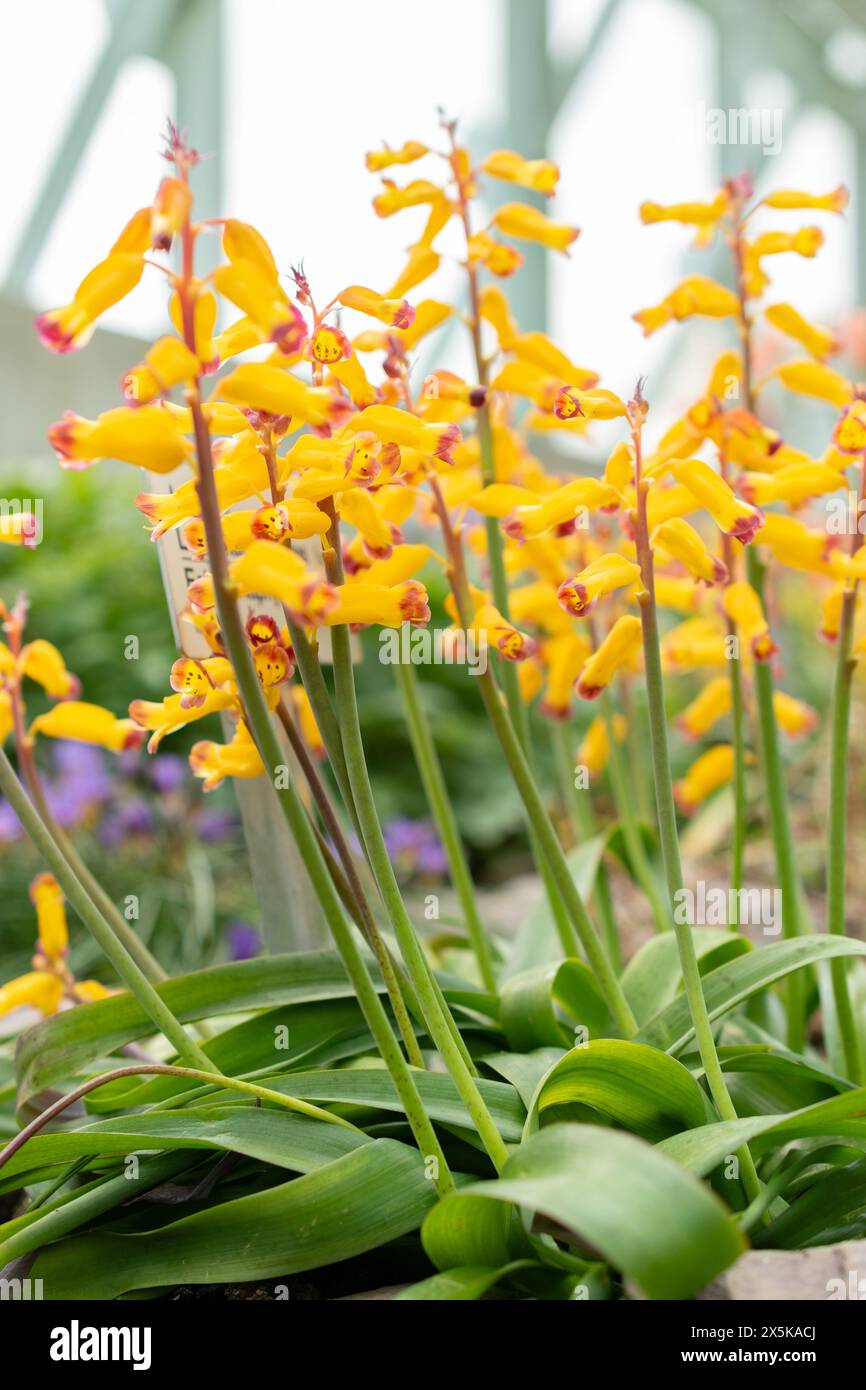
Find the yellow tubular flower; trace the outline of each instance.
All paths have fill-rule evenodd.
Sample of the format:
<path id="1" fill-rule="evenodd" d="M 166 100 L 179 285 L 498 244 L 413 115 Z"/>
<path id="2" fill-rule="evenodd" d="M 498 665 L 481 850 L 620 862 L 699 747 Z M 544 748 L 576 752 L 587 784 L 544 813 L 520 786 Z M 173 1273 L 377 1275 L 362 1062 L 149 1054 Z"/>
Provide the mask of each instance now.
<path id="1" fill-rule="evenodd" d="M 589 725 L 577 753 L 577 764 L 586 768 L 591 780 L 602 775 L 607 765 L 610 751 L 607 721 L 603 716 L 596 716 Z M 616 714 L 613 721 L 613 731 L 617 742 L 624 742 L 627 732 L 627 722 L 624 716 Z"/>
<path id="2" fill-rule="evenodd" d="M 569 246 L 579 237 L 579 228 L 556 222 L 546 217 L 542 212 L 526 204 L 514 202 L 500 207 L 492 218 L 491 224 L 505 235 L 534 242 L 567 255 Z"/>
<path id="3" fill-rule="evenodd" d="M 189 723 L 200 719 L 212 713 L 230 709 L 237 704 L 235 695 L 231 691 L 212 687 L 198 706 L 184 705 L 182 694 L 171 695 L 158 702 L 135 700 L 130 704 L 129 714 L 134 723 L 152 734 L 147 746 L 148 753 L 155 753 L 166 736 L 183 728 Z"/>
<path id="4" fill-rule="evenodd" d="M 174 237 L 179 232 L 190 214 L 193 199 L 191 190 L 188 183 L 175 177 L 166 177 L 160 182 L 153 205 L 150 231 L 153 249 L 160 251 L 169 251 Z"/>
<path id="5" fill-rule="evenodd" d="M 112 458 L 162 474 L 170 473 L 192 457 L 192 446 L 179 430 L 170 413 L 158 406 L 120 407 L 104 412 L 94 422 L 67 412 L 62 421 L 49 428 L 48 437 L 62 467 L 72 470 L 86 468 L 103 459 Z"/>
<path id="6" fill-rule="evenodd" d="M 348 422 L 348 428 L 353 432 L 372 433 L 383 442 L 416 449 L 421 453 L 450 464 L 454 464 L 453 451 L 462 439 L 460 428 L 452 423 L 427 423 L 406 411 L 387 405 L 373 405 Z"/>
<path id="7" fill-rule="evenodd" d="M 356 578 L 368 583 L 379 584 L 391 587 L 413 577 L 423 569 L 434 552 L 425 544 L 402 544 L 395 547 L 389 557 L 376 560 L 359 571 L 357 577 L 347 575 L 347 582 L 355 582 Z"/>
<path id="8" fill-rule="evenodd" d="M 288 352 L 298 352 L 303 345 L 307 335 L 306 322 L 298 309 L 291 301 L 276 278 L 265 271 L 260 263 L 253 260 L 240 259 L 218 267 L 213 276 L 214 288 L 225 298 L 237 306 L 260 331 L 260 341 L 272 341 Z"/>
<path id="9" fill-rule="evenodd" d="M 720 719 L 728 713 L 731 707 L 731 685 L 728 676 L 720 676 L 712 679 L 704 686 L 698 695 L 681 713 L 676 721 L 679 730 L 688 740 L 697 739 L 706 735 Z"/>
<path id="10" fill-rule="evenodd" d="M 561 381 L 565 380 L 571 382 L 577 390 L 588 391 L 598 383 L 598 376 L 596 372 L 577 366 L 542 332 L 530 332 L 516 335 L 511 341 L 509 351 L 520 360 L 529 363 Z"/>
<path id="11" fill-rule="evenodd" d="M 64 996 L 64 984 L 60 978 L 46 971 L 36 970 L 19 977 L 0 987 L 0 1018 L 20 1008 L 30 1006 L 39 1009 L 46 1017 L 56 1013 Z"/>
<path id="12" fill-rule="evenodd" d="M 290 695 L 294 705 L 300 731 L 309 749 L 317 759 L 323 759 L 326 751 L 309 697 L 303 685 L 295 684 L 290 688 Z"/>
<path id="13" fill-rule="evenodd" d="M 573 528 L 576 517 L 584 512 L 607 511 L 615 510 L 620 505 L 620 495 L 608 484 L 596 478 L 578 478 L 560 487 L 541 502 L 531 505 L 519 505 L 503 524 L 504 532 L 515 541 L 539 536 L 555 528 Z"/>
<path id="14" fill-rule="evenodd" d="M 788 567 L 813 573 L 829 574 L 833 571 L 828 558 L 830 551 L 830 539 L 826 531 L 808 528 L 803 522 L 780 513 L 771 512 L 766 514 L 765 525 L 761 532 L 760 543 L 769 547 L 775 558 Z"/>
<path id="15" fill-rule="evenodd" d="M 650 530 L 673 518 L 689 515 L 698 509 L 698 503 L 693 493 L 683 485 L 675 484 L 668 486 L 654 485 L 649 491 L 647 499 L 647 514 Z"/>
<path id="16" fill-rule="evenodd" d="M 316 623 L 321 622 L 326 610 L 334 608 L 338 601 L 338 589 L 310 573 L 300 556 L 283 546 L 267 540 L 256 540 L 230 567 L 231 579 L 241 593 L 256 593 L 271 596 L 283 603 L 294 613 Z"/>
<path id="17" fill-rule="evenodd" d="M 859 397 L 846 406 L 834 430 L 833 444 L 840 454 L 847 456 L 844 464 L 847 466 L 848 458 L 860 456 L 866 451 L 866 402 Z"/>
<path id="18" fill-rule="evenodd" d="M 196 377 L 201 372 L 201 364 L 195 354 L 178 338 L 169 335 L 159 339 L 145 356 L 144 361 L 125 375 L 121 383 L 124 395 L 131 404 L 143 404 L 154 400 L 175 386 Z"/>
<path id="19" fill-rule="evenodd" d="M 642 327 L 646 337 L 673 320 L 682 321 L 696 315 L 718 318 L 737 315 L 739 311 L 739 301 L 736 294 L 709 278 L 700 276 L 692 276 L 685 279 L 667 296 L 659 304 L 637 312 L 632 316 Z"/>
<path id="20" fill-rule="evenodd" d="M 776 644 L 771 639 L 759 594 L 746 581 L 729 584 L 723 593 L 723 606 L 726 613 L 749 642 L 754 659 L 762 663 L 770 660 L 777 650 Z"/>
<path id="21" fill-rule="evenodd" d="M 190 294 L 193 300 L 193 326 L 196 356 L 200 362 L 202 371 L 208 374 L 214 372 L 220 364 L 220 355 L 213 336 L 218 309 L 216 296 L 198 280 L 193 280 L 190 287 Z M 177 334 L 181 338 L 185 335 L 184 308 L 179 294 L 174 292 L 169 302 L 169 316 Z M 257 335 L 248 346 L 252 346 L 261 339 Z"/>
<path id="22" fill-rule="evenodd" d="M 538 647 L 536 641 L 521 632 L 506 620 L 493 604 L 482 604 L 475 612 L 470 630 L 490 646 L 494 648 L 502 659 L 511 662 L 521 662 L 532 656 Z"/>
<path id="23" fill-rule="evenodd" d="M 394 586 L 372 584 L 362 581 L 336 586 L 337 602 L 321 619 L 326 626 L 342 624 L 363 625 L 376 624 L 387 627 L 399 627 L 406 621 L 418 626 L 429 622 L 431 616 L 426 588 L 419 581 L 410 579 Z"/>
<path id="24" fill-rule="evenodd" d="M 574 616 L 580 616 L 588 612 L 601 597 L 622 587 L 638 584 L 641 578 L 639 566 L 622 555 L 612 553 L 599 556 L 573 577 L 563 581 L 557 591 L 558 602 L 565 611 Z"/>
<path id="25" fill-rule="evenodd" d="M 719 193 L 712 203 L 689 202 L 667 205 L 662 205 L 649 201 L 642 203 L 639 209 L 639 214 L 644 225 L 670 221 L 698 227 L 715 226 L 727 209 L 728 201 L 724 193 Z"/>
<path id="26" fill-rule="evenodd" d="M 818 713 L 812 707 L 776 688 L 773 695 L 773 705 L 776 721 L 785 734 L 794 739 L 805 737 L 818 726 Z"/>
<path id="27" fill-rule="evenodd" d="M 11 697 L 7 690 L 0 686 L 0 747 L 4 744 L 7 738 L 14 728 L 14 718 Z"/>
<path id="28" fill-rule="evenodd" d="M 819 631 L 823 639 L 830 643 L 835 643 L 838 639 L 841 621 L 841 609 L 848 586 L 844 583 L 839 583 L 831 590 L 822 603 L 821 620 Z"/>
<path id="29" fill-rule="evenodd" d="M 707 667 L 724 667 L 728 660 L 725 631 L 719 622 L 696 616 L 680 624 L 664 636 L 662 643 L 663 668 L 667 670 L 686 670 Z"/>
<path id="30" fill-rule="evenodd" d="M 554 414 L 558 420 L 578 423 L 580 419 L 605 421 L 617 418 L 625 418 L 627 411 L 625 403 L 614 393 L 601 388 L 591 389 L 585 391 L 570 385 L 559 390 L 555 398 L 553 408 Z"/>
<path id="31" fill-rule="evenodd" d="M 332 388 L 308 386 L 288 371 L 266 364 L 249 363 L 236 368 L 220 384 L 220 394 L 230 403 L 262 411 L 279 417 L 284 416 L 317 428 L 339 428 L 353 411 L 349 401 Z"/>
<path id="32" fill-rule="evenodd" d="M 684 815 L 690 814 L 714 792 L 732 780 L 734 771 L 734 750 L 731 744 L 719 744 L 702 753 L 688 770 L 684 779 L 674 784 L 674 793 L 677 804 Z"/>
<path id="33" fill-rule="evenodd" d="M 842 184 L 830 193 L 823 195 L 814 195 L 804 192 L 792 190 L 779 190 L 766 196 L 762 201 L 763 205 L 772 208 L 790 210 L 822 210 L 840 213 L 847 207 L 849 196 L 847 189 Z"/>
<path id="34" fill-rule="evenodd" d="M 77 695 L 81 688 L 79 679 L 67 670 L 63 657 L 56 647 L 43 639 L 37 639 L 26 644 L 22 649 L 20 656 L 20 669 L 24 676 L 37 682 L 53 700 L 66 700 Z"/>
<path id="35" fill-rule="evenodd" d="M 245 724 L 239 723 L 231 742 L 225 745 L 209 741 L 197 742 L 189 753 L 190 766 L 195 777 L 203 780 L 203 792 L 209 792 L 216 789 L 226 777 L 249 779 L 262 775 L 265 769 L 255 745 Z"/>
<path id="36" fill-rule="evenodd" d="M 499 241 L 485 231 L 478 231 L 467 242 L 467 255 L 470 265 L 481 264 L 492 274 L 500 278 L 507 278 L 522 266 L 524 259 L 523 255 L 515 248 Z"/>
<path id="37" fill-rule="evenodd" d="M 228 260 L 233 263 L 241 260 L 255 263 L 264 274 L 274 281 L 278 280 L 278 268 L 272 251 L 266 240 L 253 225 L 234 219 L 226 219 L 223 225 L 222 245 Z"/>
<path id="38" fill-rule="evenodd" d="M 617 670 L 634 657 L 641 644 L 641 621 L 632 615 L 623 615 L 614 624 L 601 644 L 584 665 L 576 686 L 577 694 L 584 699 L 596 699 L 610 682 Z"/>
<path id="39" fill-rule="evenodd" d="M 409 140 L 397 149 L 392 149 L 386 146 L 380 151 L 368 152 L 365 156 L 366 169 L 371 172 L 379 172 L 392 166 L 409 164 L 418 160 L 429 152 L 429 147 L 421 142 Z"/>
<path id="40" fill-rule="evenodd" d="M 812 356 L 822 361 L 839 349 L 839 344 L 833 333 L 828 329 L 811 324 L 789 303 L 779 303 L 765 307 L 765 318 L 782 333 L 798 342 Z"/>
<path id="41" fill-rule="evenodd" d="M 36 320 L 36 329 L 43 346 L 56 353 L 63 354 L 82 348 L 91 338 L 98 318 L 125 297 L 137 286 L 144 269 L 143 254 L 117 253 L 111 254 L 89 272 L 76 291 L 73 301 L 68 305 L 42 314 Z"/>
<path id="42" fill-rule="evenodd" d="M 501 351 L 508 351 L 518 334 L 518 327 L 512 316 L 508 302 L 502 291 L 497 286 L 488 286 L 480 293 L 479 308 L 480 317 L 490 323 L 494 330 Z"/>
<path id="43" fill-rule="evenodd" d="M 429 278 L 438 269 L 441 257 L 431 247 L 420 242 L 409 248 L 407 261 L 402 272 L 385 293 L 385 300 L 393 300 L 402 301 L 407 293 Z"/>
<path id="44" fill-rule="evenodd" d="M 690 491 L 701 506 L 707 510 L 723 533 L 745 545 L 751 541 L 764 523 L 764 516 L 758 508 L 737 498 L 727 483 L 709 465 L 698 459 L 675 460 L 671 465 L 671 472 L 676 480 Z"/>
<path id="45" fill-rule="evenodd" d="M 666 608 L 685 613 L 693 611 L 697 608 L 699 600 L 699 592 L 692 578 L 655 573 L 655 600 L 659 607 Z"/>
<path id="46" fill-rule="evenodd" d="M 785 502 L 795 507 L 810 499 L 835 491 L 845 486 L 845 476 L 837 470 L 822 464 L 811 462 L 792 464 L 772 474 L 747 472 L 741 475 L 740 486 L 743 496 L 760 505 L 776 502 Z"/>
<path id="47" fill-rule="evenodd" d="M 775 368 L 770 375 L 779 379 L 786 388 L 794 392 L 826 401 L 840 408 L 850 404 L 854 393 L 851 383 L 839 373 L 825 365 L 807 360 L 787 363 Z"/>
<path id="48" fill-rule="evenodd" d="M 27 735 L 30 741 L 38 734 L 54 738 L 67 739 L 100 746 L 114 752 L 118 752 L 139 746 L 145 736 L 143 730 L 130 719 L 119 719 L 109 711 L 95 704 L 67 699 L 33 720 Z"/>
<path id="49" fill-rule="evenodd" d="M 353 285 L 342 290 L 336 298 L 344 307 L 356 310 L 368 316 L 375 318 L 389 327 L 404 329 L 411 327 L 415 312 L 411 305 L 401 297 L 385 297 L 363 286 Z"/>
<path id="50" fill-rule="evenodd" d="M 609 456 L 605 465 L 604 476 L 604 481 L 618 492 L 623 493 L 632 484 L 634 477 L 635 462 L 634 447 L 628 441 L 620 441 L 615 447 Z"/>
<path id="51" fill-rule="evenodd" d="M 383 180 L 384 191 L 373 199 L 373 207 L 378 217 L 387 218 L 404 209 L 417 206 L 440 204 L 443 199 L 443 192 L 440 186 L 428 180 L 414 180 L 404 187 L 399 189 L 391 180 Z"/>
<path id="52" fill-rule="evenodd" d="M 569 715 L 576 680 L 591 652 L 589 638 L 582 633 L 569 630 L 544 643 L 543 656 L 547 679 L 544 696 L 540 706 L 540 712 L 548 717 L 565 720 Z"/>
<path id="53" fill-rule="evenodd" d="M 64 895 L 56 879 L 50 873 L 42 873 L 33 879 L 29 889 L 31 900 L 36 908 L 38 928 L 38 963 L 53 966 L 64 961 L 68 953 L 68 936 Z"/>
<path id="54" fill-rule="evenodd" d="M 39 519 L 33 512 L 7 512 L 0 516 L 0 543 L 20 546 L 31 549 L 37 546 L 41 537 L 41 528 Z"/>
<path id="55" fill-rule="evenodd" d="M 488 155 L 481 163 L 481 170 L 491 176 L 532 190 L 549 197 L 555 193 L 559 177 L 559 170 L 556 164 L 551 161 L 543 159 L 529 160 L 510 150 L 497 150 Z"/>
<path id="56" fill-rule="evenodd" d="M 681 518 L 674 518 L 655 527 L 650 538 L 653 549 L 660 548 L 668 556 L 682 564 L 694 579 L 701 580 L 710 585 L 724 583 L 729 575 L 723 562 L 709 551 L 700 536 L 688 522 Z"/>

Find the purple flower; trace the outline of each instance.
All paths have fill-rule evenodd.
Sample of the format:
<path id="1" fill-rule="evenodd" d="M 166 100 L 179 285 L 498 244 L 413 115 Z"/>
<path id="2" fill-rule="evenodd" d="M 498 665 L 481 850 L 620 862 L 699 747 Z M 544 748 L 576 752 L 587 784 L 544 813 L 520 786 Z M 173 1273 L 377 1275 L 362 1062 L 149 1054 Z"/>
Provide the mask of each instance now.
<path id="1" fill-rule="evenodd" d="M 99 837 L 103 844 L 112 848 L 116 847 L 129 837 L 148 834 L 153 829 L 153 813 L 147 802 L 141 797 L 122 802 L 108 811 L 99 829 Z"/>
<path id="2" fill-rule="evenodd" d="M 447 859 L 435 830 L 430 822 L 399 817 L 385 826 L 385 838 L 390 858 L 404 874 L 419 873 L 428 876 L 442 876 L 447 868 Z"/>
<path id="3" fill-rule="evenodd" d="M 227 931 L 228 948 L 230 961 L 240 961 L 250 959 L 258 955 L 261 949 L 261 941 L 258 930 L 250 923 L 239 920 L 233 920 L 228 924 Z"/>
<path id="4" fill-rule="evenodd" d="M 0 801 L 0 842 L 11 842 L 20 838 L 22 832 L 20 822 L 12 807 L 6 801 Z"/>
<path id="5" fill-rule="evenodd" d="M 237 819 L 232 811 L 206 807 L 201 810 L 197 818 L 196 824 L 199 837 L 202 841 L 209 843 L 215 843 L 225 839 L 235 832 L 237 825 Z"/>
<path id="6" fill-rule="evenodd" d="M 172 792 L 180 788 L 187 778 L 187 766 L 184 760 L 176 754 L 159 754 L 153 758 L 149 765 L 149 773 L 150 779 L 158 791 L 164 794 Z"/>

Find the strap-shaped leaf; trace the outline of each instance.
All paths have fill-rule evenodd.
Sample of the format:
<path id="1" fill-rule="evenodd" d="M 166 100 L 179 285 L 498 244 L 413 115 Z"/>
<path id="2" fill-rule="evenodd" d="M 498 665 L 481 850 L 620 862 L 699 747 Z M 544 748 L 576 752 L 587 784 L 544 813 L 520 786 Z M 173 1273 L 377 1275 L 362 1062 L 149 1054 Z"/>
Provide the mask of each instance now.
<path id="1" fill-rule="evenodd" d="M 773 943 L 748 953 L 708 973 L 701 982 L 711 1021 L 721 1017 L 746 999 L 798 969 L 832 957 L 866 955 L 866 942 L 844 937 L 812 935 Z M 636 1040 L 672 1053 L 679 1052 L 694 1036 L 687 999 L 679 996 L 639 1030 Z"/>
<path id="2" fill-rule="evenodd" d="M 534 1110 L 539 1118 L 552 1107 L 569 1104 L 586 1105 L 605 1119 L 651 1141 L 657 1141 L 688 1127 L 704 1125 L 708 1112 L 703 1092 L 686 1067 L 667 1054 L 640 1044 L 605 1038 L 574 1049 L 554 1065 L 541 1082 L 535 1101 Z"/>
<path id="3" fill-rule="evenodd" d="M 423 1156 L 413 1148 L 388 1138 L 364 1145 L 302 1177 L 201 1211 L 148 1232 L 128 1233 L 100 1231 L 79 1235 L 44 1250 L 33 1267 L 33 1276 L 42 1278 L 53 1299 L 79 1298 L 112 1299 L 136 1290 L 186 1283 L 209 1284 L 274 1277 L 303 1271 L 356 1256 L 414 1230 L 435 1201 L 435 1187 L 426 1175 Z"/>
<path id="4" fill-rule="evenodd" d="M 617 1270 L 632 1277 L 650 1298 L 681 1299 L 690 1297 L 737 1258 L 745 1244 L 731 1214 L 707 1187 L 656 1149 L 633 1136 L 597 1126 L 556 1124 L 533 1135 L 508 1159 L 498 1180 L 480 1183 L 443 1199 L 423 1222 L 422 1239 L 433 1264 L 442 1269 L 468 1264 L 502 1265 L 501 1225 L 485 1259 L 479 1246 L 477 1213 L 480 1202 L 512 1203 L 550 1219 L 575 1233 L 575 1241 L 596 1249 Z M 473 1259 L 461 1258 L 461 1232 L 466 1232 Z"/>

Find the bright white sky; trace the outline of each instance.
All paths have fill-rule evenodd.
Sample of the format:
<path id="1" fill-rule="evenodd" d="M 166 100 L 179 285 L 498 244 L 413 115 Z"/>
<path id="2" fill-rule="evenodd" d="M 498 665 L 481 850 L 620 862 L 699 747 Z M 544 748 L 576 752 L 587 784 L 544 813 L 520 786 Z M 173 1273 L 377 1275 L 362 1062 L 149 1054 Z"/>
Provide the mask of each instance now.
<path id="1" fill-rule="evenodd" d="M 321 5 L 280 0 L 231 0 L 226 121 L 227 185 L 223 210 L 259 225 L 285 267 L 302 258 L 323 298 L 351 281 L 383 289 L 392 279 L 424 213 L 414 212 L 381 222 L 369 208 L 377 181 L 364 170 L 364 150 L 410 137 L 435 141 L 437 104 L 460 116 L 465 130 L 495 130 L 502 109 L 502 52 L 498 0 L 439 0 L 435 7 L 398 0 L 331 0 Z M 713 104 L 712 28 L 682 0 L 630 0 L 597 56 L 592 72 L 560 114 L 551 151 L 563 170 L 554 214 L 583 228 L 570 260 L 557 259 L 552 284 L 552 332 L 574 358 L 601 371 L 607 385 L 622 392 L 664 359 L 674 328 L 645 343 L 630 314 L 666 294 L 677 278 L 689 233 L 672 225 L 642 229 L 635 209 L 645 197 L 663 201 L 705 197 L 713 191 L 715 150 L 696 127 L 699 103 Z M 0 226 L 0 265 L 7 261 L 52 151 L 99 50 L 107 28 L 101 0 L 32 0 L 5 10 L 0 82 L 7 200 Z M 157 156 L 160 132 L 173 105 L 170 78 L 156 63 L 140 59 L 124 72 L 31 283 L 31 298 L 42 307 L 66 301 L 83 273 L 105 250 L 131 211 L 148 201 L 165 166 Z M 816 263 L 780 257 L 773 291 L 822 320 L 854 302 L 854 224 L 823 219 L 829 242 Z M 772 182 L 826 191 L 841 181 L 852 184 L 851 149 L 844 129 L 816 110 L 794 127 L 783 120 L 781 154 L 770 161 Z M 144 333 L 158 329 L 163 311 L 162 289 L 151 281 L 109 316 L 108 324 Z M 587 32 L 602 0 L 559 0 L 554 27 L 554 48 L 562 56 Z M 785 79 L 772 74 L 750 100 L 785 111 L 790 95 Z M 451 269 L 442 269 L 422 294 L 446 295 Z M 743 149 L 743 165 L 754 161 L 754 151 Z"/>

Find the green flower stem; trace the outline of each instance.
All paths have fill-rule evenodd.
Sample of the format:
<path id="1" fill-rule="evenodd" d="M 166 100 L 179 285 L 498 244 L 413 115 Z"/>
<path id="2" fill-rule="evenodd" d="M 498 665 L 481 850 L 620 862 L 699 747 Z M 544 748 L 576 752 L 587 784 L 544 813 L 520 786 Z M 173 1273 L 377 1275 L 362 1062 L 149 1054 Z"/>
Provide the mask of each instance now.
<path id="1" fill-rule="evenodd" d="M 639 601 L 645 664 L 645 673 L 660 842 L 685 990 L 701 1058 L 713 1100 L 721 1120 L 737 1119 L 736 1111 L 729 1095 L 719 1060 L 702 986 L 691 926 L 679 920 L 681 914 L 674 910 L 684 887 L 669 757 L 652 554 L 647 525 L 647 484 L 641 480 L 640 427 L 633 428 L 636 456 L 636 545 L 643 586 Z M 744 1189 L 750 1202 L 760 1193 L 760 1184 L 752 1157 L 747 1147 L 743 1146 L 737 1152 Z"/>
<path id="2" fill-rule="evenodd" d="M 606 951 L 595 929 L 573 879 L 563 850 L 540 793 L 519 737 L 502 698 L 492 670 L 488 668 L 478 679 L 479 690 L 487 712 L 558 894 L 565 909 L 565 930 L 561 938 L 566 956 L 577 956 L 582 946 L 614 1021 L 624 1037 L 629 1038 L 637 1031 L 637 1024 Z M 472 606 L 460 542 L 453 529 L 435 474 L 429 480 L 448 553 L 451 584 L 461 622 L 468 628 L 471 622 Z"/>
<path id="3" fill-rule="evenodd" d="M 317 645 L 308 638 L 302 626 L 287 611 L 286 618 L 296 662 L 319 729 L 331 769 L 345 807 L 360 840 L 360 828 L 353 800 L 340 729 L 318 656 Z"/>
<path id="4" fill-rule="evenodd" d="M 397 1024 L 405 1045 L 408 1059 L 412 1065 L 424 1070 L 424 1059 L 414 1033 L 392 959 L 382 939 L 360 881 L 351 851 L 312 758 L 290 712 L 282 700 L 277 711 L 295 757 L 302 770 L 324 826 L 338 855 L 355 916 L 379 967 Z"/>
<path id="5" fill-rule="evenodd" d="M 738 894 L 743 885 L 746 820 L 746 783 L 745 778 L 746 758 L 742 672 L 740 657 L 736 655 L 729 658 L 729 673 L 731 692 L 731 716 L 733 735 L 734 761 L 734 819 L 731 870 L 731 886 Z M 738 926 L 739 897 L 737 895 L 735 911 L 737 919 L 731 926 Z M 729 636 L 736 636 L 733 620 L 729 620 Z"/>
<path id="6" fill-rule="evenodd" d="M 774 683 L 769 663 L 759 662 L 754 667 L 754 684 L 758 714 L 761 756 L 767 795 L 771 835 L 774 847 L 777 875 L 782 896 L 783 935 L 788 939 L 800 934 L 801 886 L 797 869 L 785 785 L 784 770 L 773 703 Z M 805 1038 L 806 1012 L 804 972 L 798 971 L 790 976 L 787 987 L 787 1045 L 794 1050 L 801 1051 Z M 747 547 L 747 576 L 750 584 L 764 603 L 764 567 L 754 545 Z"/>
<path id="7" fill-rule="evenodd" d="M 73 909 L 90 932 L 121 979 L 160 1031 L 186 1062 L 213 1075 L 219 1070 L 192 1040 L 109 925 L 87 892 L 41 818 L 14 771 L 4 751 L 0 748 L 0 788 L 36 848 L 52 872 Z"/>
<path id="8" fill-rule="evenodd" d="M 853 675 L 856 663 L 851 658 L 857 594 L 856 584 L 845 591 L 842 601 L 832 707 L 829 806 L 827 850 L 827 931 L 845 936 L 846 849 L 847 845 L 849 733 Z M 863 1048 L 852 1006 L 848 982 L 847 963 L 841 958 L 831 961 L 831 976 L 840 1036 L 848 1078 L 860 1087 L 866 1083 Z"/>
<path id="9" fill-rule="evenodd" d="M 591 802 L 586 792 L 575 785 L 575 759 L 572 729 L 567 721 L 553 720 L 550 723 L 551 735 L 563 802 L 572 825 L 576 844 L 594 838 L 599 832 Z M 595 883 L 594 898 L 601 924 L 602 934 L 608 954 L 617 974 L 621 974 L 622 962 L 621 946 L 615 919 L 606 865 L 603 856 L 599 862 Z"/>
<path id="10" fill-rule="evenodd" d="M 152 984 L 159 983 L 167 978 L 167 974 L 119 911 L 87 866 L 69 837 L 54 817 L 44 793 L 32 746 L 25 733 L 23 710 L 19 691 L 14 691 L 12 697 L 19 771 L 40 817 L 75 874 L 128 953 Z"/>
<path id="11" fill-rule="evenodd" d="M 453 808 L 442 771 L 414 668 L 411 664 L 400 662 L 395 669 L 411 743 L 429 806 L 448 860 L 450 877 L 460 903 L 466 927 L 484 987 L 492 993 L 496 993 L 496 979 L 491 952 L 475 899 L 474 887 Z"/>
<path id="12" fill-rule="evenodd" d="M 802 885 L 796 866 L 786 793 L 783 765 L 773 704 L 774 682 L 770 664 L 755 662 L 754 685 L 758 715 L 761 761 L 768 802 L 770 831 L 774 849 L 777 876 L 782 896 L 783 933 L 788 938 L 798 936 L 805 913 Z M 741 208 L 734 208 L 732 240 L 739 306 L 738 325 L 742 357 L 744 402 L 748 411 L 757 414 L 752 369 L 752 344 Z M 786 988 L 787 1044 L 794 1050 L 801 1052 L 806 1032 L 806 977 L 801 970 L 789 976 Z M 746 546 L 746 572 L 748 581 L 764 605 L 764 568 L 755 543 Z"/>
<path id="13" fill-rule="evenodd" d="M 198 489 L 220 626 L 250 731 L 279 800 L 279 805 L 296 842 L 327 923 L 373 1037 L 391 1075 L 421 1154 L 435 1159 L 436 1186 L 441 1196 L 453 1189 L 453 1182 L 445 1157 L 352 932 L 316 840 L 315 833 L 295 787 L 290 782 L 283 786 L 284 757 L 251 656 L 230 581 L 213 472 L 211 445 L 197 389 L 190 398 L 199 466 Z"/>
<path id="14" fill-rule="evenodd" d="M 504 559 L 504 547 L 499 522 L 495 517 L 485 517 L 485 526 L 488 562 L 493 602 L 506 621 L 510 621 L 510 598 Z M 528 828 L 530 850 L 542 881 L 557 931 L 566 953 L 570 953 L 565 943 L 573 938 L 565 905 L 539 841 L 535 826 L 529 821 Z M 503 662 L 500 677 L 510 718 L 527 759 L 531 758 L 531 731 L 527 706 L 521 697 L 516 666 L 510 662 Z M 488 405 L 486 401 L 478 411 L 478 433 L 482 480 L 488 486 L 496 481 L 494 445 Z M 479 381 L 487 387 L 487 365 L 482 356 L 478 334 L 472 333 Z M 471 275 L 473 311 L 477 320 L 478 306 L 477 285 L 473 271 Z"/>
<path id="15" fill-rule="evenodd" d="M 622 827 L 623 836 L 636 877 L 648 900 L 657 931 L 664 932 L 671 928 L 670 911 L 665 903 L 655 871 L 647 853 L 645 844 L 633 814 L 634 795 L 624 761 L 622 747 L 615 735 L 615 721 L 610 697 L 606 694 L 601 697 L 608 735 L 608 767 L 617 816 Z"/>
<path id="16" fill-rule="evenodd" d="M 21 1130 L 0 1152 L 0 1170 L 34 1136 L 67 1108 L 97 1088 L 124 1077 L 143 1075 L 167 1075 L 195 1080 L 220 1090 L 229 1089 L 321 1121 L 341 1126 L 359 1133 L 364 1132 L 345 1118 L 310 1103 L 244 1080 L 216 1075 L 210 1070 L 156 1063 L 145 1063 L 113 1069 L 85 1082 L 50 1105 Z"/>
<path id="17" fill-rule="evenodd" d="M 433 976 L 402 899 L 381 828 L 367 768 L 359 720 L 348 629 L 343 624 L 331 628 L 336 699 L 353 796 L 361 825 L 363 839 L 376 882 L 431 1036 L 495 1168 L 499 1171 L 507 1158 L 507 1149 L 475 1083 L 471 1060 L 448 1007 Z M 332 503 L 322 504 L 331 521 L 330 547 L 325 553 L 326 570 L 332 583 L 342 583 L 339 525 Z"/>

